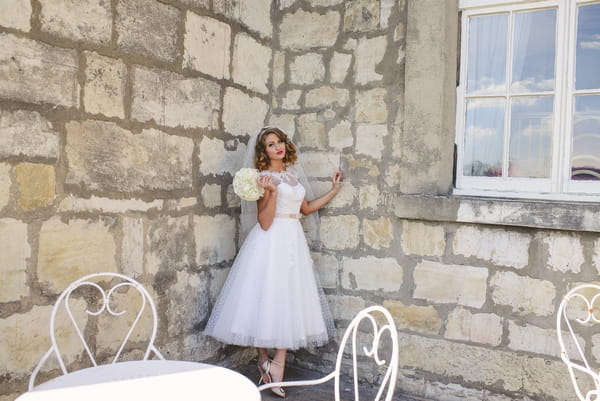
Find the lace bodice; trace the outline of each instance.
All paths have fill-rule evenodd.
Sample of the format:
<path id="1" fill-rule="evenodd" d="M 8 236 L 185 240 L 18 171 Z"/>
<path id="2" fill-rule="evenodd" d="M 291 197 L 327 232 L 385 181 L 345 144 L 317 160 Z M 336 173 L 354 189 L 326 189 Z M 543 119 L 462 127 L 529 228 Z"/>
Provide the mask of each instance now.
<path id="1" fill-rule="evenodd" d="M 266 171 L 261 172 L 261 174 L 268 174 L 275 178 L 278 186 L 278 195 L 276 207 L 276 213 L 289 214 L 295 214 L 299 213 L 301 204 L 305 196 L 305 189 L 298 181 L 294 173 L 285 171 L 281 173 Z"/>

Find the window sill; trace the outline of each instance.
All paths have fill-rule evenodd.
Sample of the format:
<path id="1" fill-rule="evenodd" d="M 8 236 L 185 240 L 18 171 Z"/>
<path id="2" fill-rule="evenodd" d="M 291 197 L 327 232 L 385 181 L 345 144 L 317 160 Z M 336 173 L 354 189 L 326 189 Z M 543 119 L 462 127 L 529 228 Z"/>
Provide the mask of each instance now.
<path id="1" fill-rule="evenodd" d="M 413 219 L 437 222 L 452 222 L 524 227 L 591 232 L 600 232 L 600 204 L 593 203 L 554 201 L 475 197 L 451 195 L 447 196 L 409 195 L 397 194 L 394 200 L 394 212 L 397 217 L 404 219 Z"/>

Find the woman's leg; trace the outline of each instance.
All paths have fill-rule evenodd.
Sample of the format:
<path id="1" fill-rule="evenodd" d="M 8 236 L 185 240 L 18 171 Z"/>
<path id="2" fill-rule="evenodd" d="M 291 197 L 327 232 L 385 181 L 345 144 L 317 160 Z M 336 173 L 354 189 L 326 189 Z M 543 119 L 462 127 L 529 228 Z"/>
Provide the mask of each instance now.
<path id="1" fill-rule="evenodd" d="M 259 371 L 260 377 L 259 383 L 267 383 L 271 382 L 270 374 L 267 373 L 265 369 L 266 368 L 265 363 L 269 358 L 268 351 L 264 348 L 257 348 L 258 357 L 257 366 Z"/>
<path id="2" fill-rule="evenodd" d="M 274 363 L 271 364 L 271 374 L 274 382 L 283 381 L 287 349 L 277 349 L 273 359 Z"/>

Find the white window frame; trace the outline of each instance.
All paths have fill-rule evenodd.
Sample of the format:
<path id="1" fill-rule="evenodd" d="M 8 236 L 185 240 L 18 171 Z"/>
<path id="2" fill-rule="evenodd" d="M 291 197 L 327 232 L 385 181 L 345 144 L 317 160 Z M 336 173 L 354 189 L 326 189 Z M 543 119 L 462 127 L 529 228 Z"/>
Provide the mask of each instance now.
<path id="1" fill-rule="evenodd" d="M 573 116 L 573 94 L 592 93 L 598 94 L 598 91 L 573 91 L 575 61 L 576 21 L 577 6 L 582 5 L 600 3 L 596 0 L 460 0 L 459 7 L 462 13 L 461 20 L 461 67 L 457 97 L 456 140 L 457 147 L 456 184 L 453 194 L 460 195 L 504 197 L 574 201 L 600 202 L 600 181 L 579 181 L 571 180 L 570 168 L 571 140 L 571 128 Z M 464 156 L 464 129 L 466 113 L 466 98 L 468 46 L 468 18 L 473 16 L 541 9 L 553 8 L 557 9 L 555 76 L 551 171 L 551 178 L 545 179 L 488 177 L 466 176 L 462 175 Z M 512 44 L 508 44 L 507 63 L 512 63 Z M 508 120 L 505 120 L 505 150 L 508 145 L 506 132 L 510 129 Z M 508 99 L 508 86 L 504 97 Z M 510 107 L 506 102 L 506 110 Z"/>

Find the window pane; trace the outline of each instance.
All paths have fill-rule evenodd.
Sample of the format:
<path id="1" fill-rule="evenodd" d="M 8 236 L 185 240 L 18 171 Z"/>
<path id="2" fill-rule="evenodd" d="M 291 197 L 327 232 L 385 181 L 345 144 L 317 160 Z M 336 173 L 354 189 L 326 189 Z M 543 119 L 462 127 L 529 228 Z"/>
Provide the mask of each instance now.
<path id="1" fill-rule="evenodd" d="M 506 55 L 507 51 L 506 46 L 508 13 L 495 15 L 473 17 L 469 19 L 469 32 L 467 78 L 467 92 L 472 93 L 495 93 L 504 91 L 506 79 Z"/>
<path id="2" fill-rule="evenodd" d="M 536 97 L 514 98 L 511 103 L 511 116 L 509 158 L 509 177 L 547 178 L 550 177 L 551 169 L 552 132 L 553 128 L 552 114 L 553 110 L 553 97 Z"/>
<path id="3" fill-rule="evenodd" d="M 465 132 L 465 147 L 463 169 L 463 175 L 468 176 L 502 176 L 502 170 L 503 140 L 504 124 L 504 99 L 486 99 L 484 100 L 471 100 L 467 101 Z"/>
<path id="4" fill-rule="evenodd" d="M 600 4 L 581 6 L 578 9 L 578 16 L 576 54 L 576 70 L 575 85 L 576 89 L 585 89 L 600 88 L 600 75 L 599 71 L 600 59 Z"/>
<path id="5" fill-rule="evenodd" d="M 555 8 L 537 11 L 516 13 L 514 21 L 514 42 L 512 79 L 511 90 L 517 92 L 550 91 L 554 90 L 555 58 L 555 44 L 556 12 Z"/>
<path id="6" fill-rule="evenodd" d="M 573 138 L 572 167 L 572 180 L 600 180 L 600 95 L 592 95 L 590 96 L 577 96 L 575 99 L 575 108 Z"/>

